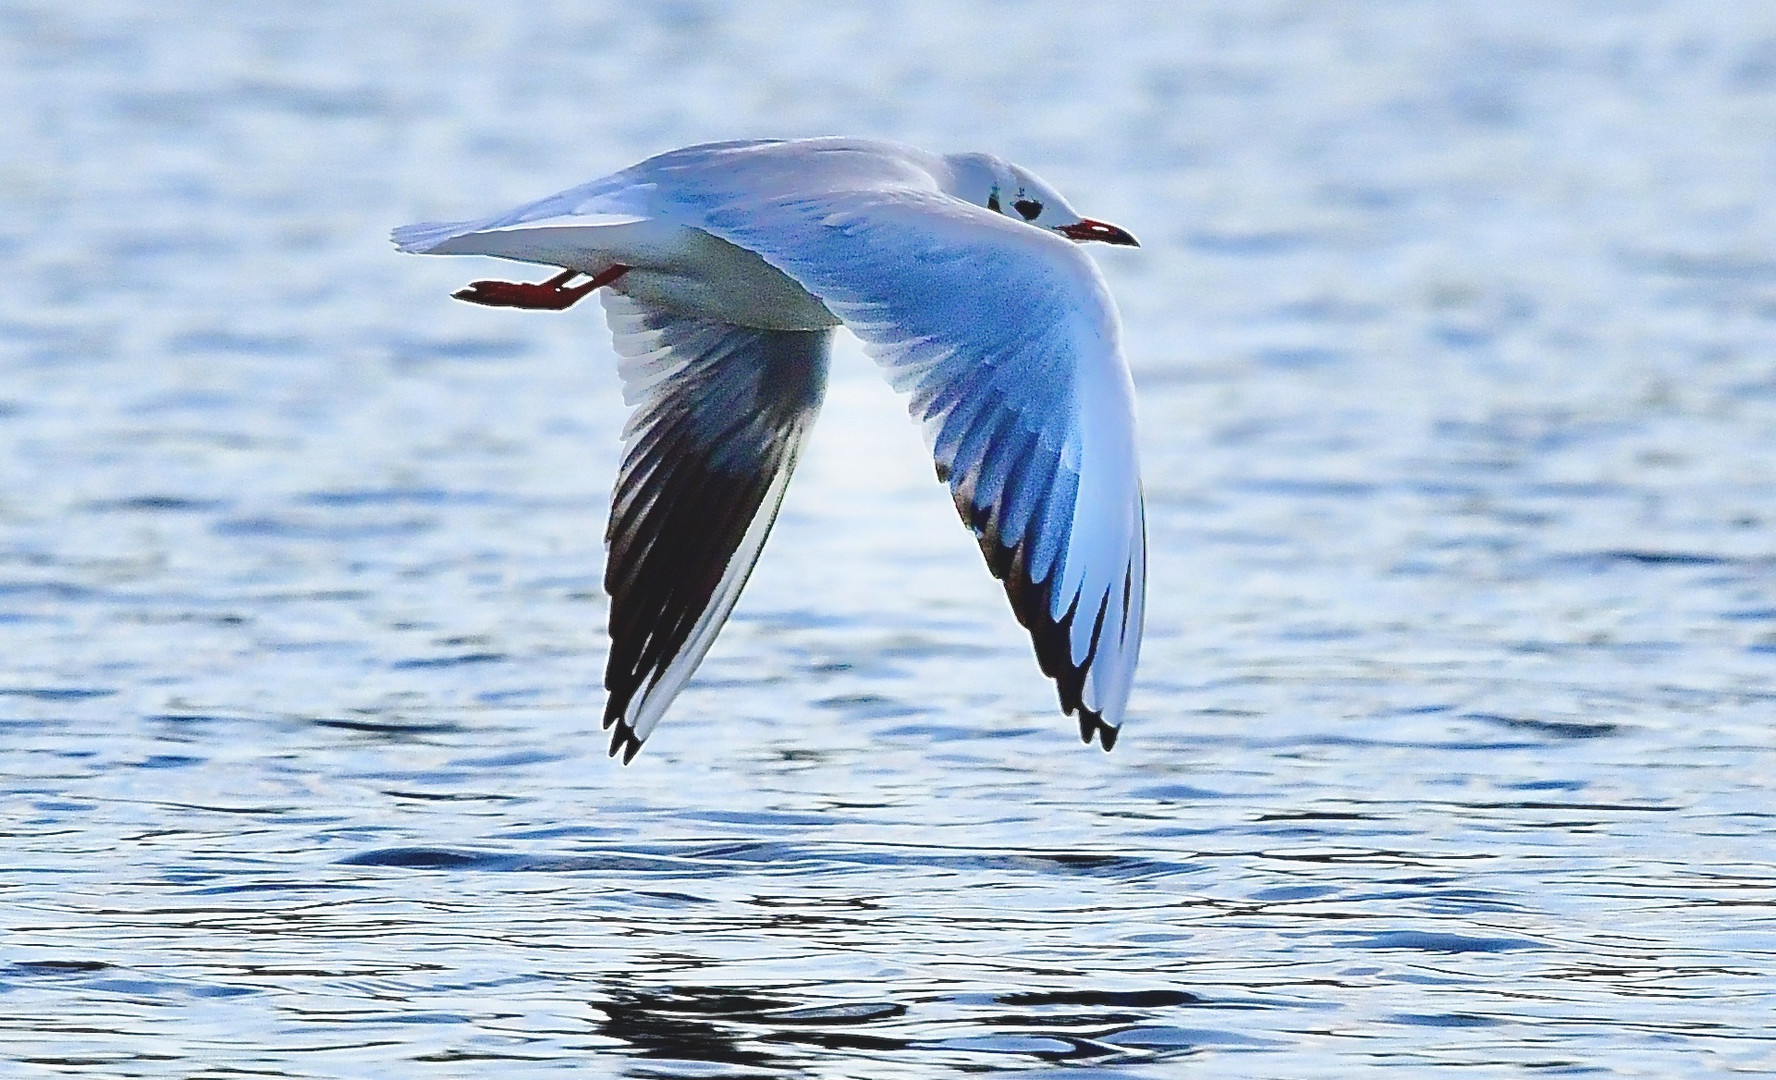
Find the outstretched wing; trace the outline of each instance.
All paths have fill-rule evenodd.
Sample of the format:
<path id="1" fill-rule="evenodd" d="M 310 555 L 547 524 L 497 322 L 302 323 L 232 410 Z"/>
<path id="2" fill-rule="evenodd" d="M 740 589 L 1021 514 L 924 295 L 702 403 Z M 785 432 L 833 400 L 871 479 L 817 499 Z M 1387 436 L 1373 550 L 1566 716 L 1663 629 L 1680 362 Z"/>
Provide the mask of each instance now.
<path id="1" fill-rule="evenodd" d="M 625 429 L 625 451 L 607 530 L 611 649 L 604 682 L 609 695 L 603 725 L 612 729 L 611 753 L 630 761 L 703 658 L 736 602 L 774 521 L 791 473 L 823 398 L 832 331 L 770 331 L 684 317 L 605 290 L 601 293 L 618 355 L 626 402 L 634 409 Z"/>
<path id="2" fill-rule="evenodd" d="M 1131 379 L 1120 349 L 1118 320 L 1105 284 L 1090 258 L 1059 236 L 943 195 L 911 168 L 896 171 L 874 186 L 860 188 L 835 167 L 839 181 L 813 193 L 790 177 L 777 184 L 772 146 L 728 151 L 723 168 L 660 186 L 663 213 L 759 254 L 821 299 L 869 348 L 925 427 L 941 477 L 1032 637 L 1041 667 L 1057 684 L 1063 711 L 1079 715 L 1082 737 L 1112 747 L 1123 717 L 1141 644 L 1145 583 L 1145 526 L 1136 452 Z"/>

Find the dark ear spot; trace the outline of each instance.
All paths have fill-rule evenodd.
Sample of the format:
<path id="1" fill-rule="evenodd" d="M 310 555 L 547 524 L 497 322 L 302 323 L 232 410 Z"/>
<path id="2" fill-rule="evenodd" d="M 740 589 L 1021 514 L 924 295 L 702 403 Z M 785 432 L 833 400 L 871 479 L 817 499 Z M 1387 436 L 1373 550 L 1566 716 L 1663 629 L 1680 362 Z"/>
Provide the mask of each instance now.
<path id="1" fill-rule="evenodd" d="M 995 185 L 990 194 L 986 206 L 990 210 L 994 212 L 1002 212 L 999 196 L 999 189 Z"/>
<path id="2" fill-rule="evenodd" d="M 1043 208 L 1042 203 L 1029 199 L 1020 199 L 1014 202 L 1013 206 L 1026 221 L 1034 220 L 1041 212 Z"/>

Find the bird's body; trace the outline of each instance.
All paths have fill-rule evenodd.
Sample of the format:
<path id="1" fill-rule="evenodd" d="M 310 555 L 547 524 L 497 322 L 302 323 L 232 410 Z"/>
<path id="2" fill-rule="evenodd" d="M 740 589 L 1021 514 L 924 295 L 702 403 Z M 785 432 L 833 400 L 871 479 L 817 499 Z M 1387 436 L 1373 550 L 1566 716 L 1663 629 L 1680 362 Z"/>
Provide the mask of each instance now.
<path id="1" fill-rule="evenodd" d="M 1034 641 L 1041 668 L 1056 680 L 1063 707 L 1109 750 L 1120 726 L 1139 650 L 1145 579 L 1144 523 L 1134 442 L 1132 391 L 1113 304 L 1095 265 L 1070 240 L 1134 244 L 1126 232 L 1080 216 L 1034 175 L 984 154 L 942 156 L 874 140 L 817 139 L 710 144 L 673 151 L 553 197 L 480 221 L 408 226 L 394 233 L 404 252 L 485 255 L 557 267 L 565 272 L 544 285 L 479 282 L 458 297 L 498 306 L 560 308 L 601 287 L 632 414 L 608 532 L 612 651 L 606 674 L 613 751 L 632 757 L 715 639 L 759 554 L 823 394 L 832 330 L 842 324 L 860 337 L 925 426 L 939 473 Z"/>
<path id="2" fill-rule="evenodd" d="M 842 323 L 815 297 L 755 253 L 722 240 L 702 230 L 659 220 L 617 221 L 597 225 L 525 227 L 473 232 L 449 239 L 426 254 L 479 254 L 559 266 L 593 277 L 620 265 L 629 269 L 610 287 L 644 304 L 678 313 L 753 328 L 779 330 L 826 330 Z"/>

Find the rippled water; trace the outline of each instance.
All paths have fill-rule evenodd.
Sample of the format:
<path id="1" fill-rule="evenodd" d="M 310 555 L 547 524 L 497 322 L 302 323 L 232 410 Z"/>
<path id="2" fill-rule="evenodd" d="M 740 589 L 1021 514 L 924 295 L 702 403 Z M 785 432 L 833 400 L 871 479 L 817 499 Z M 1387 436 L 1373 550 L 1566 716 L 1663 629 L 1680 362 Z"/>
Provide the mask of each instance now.
<path id="1" fill-rule="evenodd" d="M 0 831 L 0 1070 L 10 1075 L 365 1075 L 915 1076 L 1069 1065 L 1073 1076 L 1351 1076 L 1375 1068 L 1661 1076 L 1776 1069 L 1776 735 L 1776 14 L 1766 4 L 1373 2 L 1156 5 L 482 4 L 47 4 L 0 7 Z M 623 413 L 601 317 L 475 310 L 446 294 L 495 264 L 393 255 L 389 225 L 496 209 L 702 138 L 839 132 L 1006 153 L 1147 245 L 1098 254 L 1122 304 L 1141 402 L 1153 553 L 1148 647 L 1127 730 L 1114 755 L 1079 746 L 894 398 L 853 345 L 841 353 L 827 410 L 761 568 L 702 673 L 631 768 L 603 756 L 601 535 Z"/>

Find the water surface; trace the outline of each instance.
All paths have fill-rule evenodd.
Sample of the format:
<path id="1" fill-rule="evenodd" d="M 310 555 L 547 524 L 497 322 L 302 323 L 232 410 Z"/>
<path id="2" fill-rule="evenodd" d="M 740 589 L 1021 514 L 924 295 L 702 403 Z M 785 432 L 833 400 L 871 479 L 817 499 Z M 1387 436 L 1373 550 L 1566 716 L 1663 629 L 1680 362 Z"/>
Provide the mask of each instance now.
<path id="1" fill-rule="evenodd" d="M 508 1075 L 920 1077 L 1067 1066 L 1070 1076 L 1350 1076 L 1381 1068 L 1476 1074 L 1702 1075 L 1775 1069 L 1776 487 L 1776 16 L 1758 4 L 1200 3 L 1174 12 L 1147 5 L 890 4 L 871 15 L 785 0 L 760 5 L 14 4 L 1 13 L 0 330 L 0 1070 L 19 1075 Z M 388 226 L 494 210 L 701 139 L 842 132 L 1003 152 L 1145 244 L 1097 254 L 1122 307 L 1140 398 L 1152 551 L 1146 658 L 1116 753 L 1080 747 L 896 401 L 852 342 L 841 349 L 827 408 L 761 566 L 704 669 L 630 768 L 603 755 L 601 533 L 624 413 L 599 312 L 489 312 L 446 297 L 496 263 L 395 256 Z"/>

